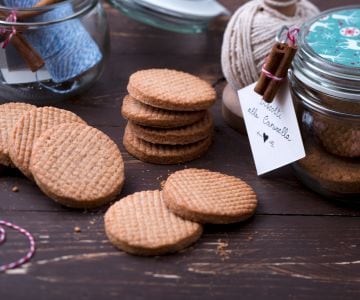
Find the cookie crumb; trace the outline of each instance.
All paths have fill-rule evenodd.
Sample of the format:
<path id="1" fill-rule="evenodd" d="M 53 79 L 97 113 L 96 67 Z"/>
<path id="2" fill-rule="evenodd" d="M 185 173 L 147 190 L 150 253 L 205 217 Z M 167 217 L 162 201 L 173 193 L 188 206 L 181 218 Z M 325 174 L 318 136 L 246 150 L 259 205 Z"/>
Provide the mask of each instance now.
<path id="1" fill-rule="evenodd" d="M 75 227 L 74 228 L 74 232 L 79 233 L 81 232 L 81 228 L 77 226 Z"/>
<path id="2" fill-rule="evenodd" d="M 218 239 L 218 243 L 216 251 L 216 254 L 220 256 L 222 260 L 225 260 L 230 258 L 230 256 L 231 250 L 227 249 L 229 245 L 229 243 L 220 239 Z"/>
<path id="3" fill-rule="evenodd" d="M 160 183 L 160 187 L 162 190 L 165 184 L 166 180 L 162 180 Z"/>
<path id="4" fill-rule="evenodd" d="M 19 192 L 19 188 L 16 186 L 15 185 L 12 189 L 12 192 L 16 192 L 14 193 Z"/>

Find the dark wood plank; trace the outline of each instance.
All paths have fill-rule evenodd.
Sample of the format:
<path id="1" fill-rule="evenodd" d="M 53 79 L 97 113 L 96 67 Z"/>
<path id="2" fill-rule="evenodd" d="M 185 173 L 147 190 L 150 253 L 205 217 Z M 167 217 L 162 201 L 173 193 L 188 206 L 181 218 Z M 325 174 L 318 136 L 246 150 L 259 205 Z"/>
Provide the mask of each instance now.
<path id="1" fill-rule="evenodd" d="M 121 142 L 125 122 L 119 114 L 122 99 L 125 94 L 128 76 L 135 70 L 152 67 L 164 67 L 180 69 L 199 75 L 214 85 L 220 96 L 224 82 L 219 60 L 223 26 L 213 27 L 207 34 L 195 35 L 184 35 L 163 31 L 143 25 L 131 20 L 106 4 L 106 9 L 111 26 L 112 52 L 104 74 L 91 90 L 80 97 L 59 104 L 58 106 L 74 111 L 91 124 L 106 132 L 119 146 L 124 156 L 126 167 L 126 182 L 122 195 L 146 189 L 156 189 L 169 173 L 187 167 L 201 167 L 223 172 L 243 178 L 253 186 L 259 197 L 259 206 L 256 216 L 247 223 L 228 226 L 207 226 L 199 243 L 179 254 L 153 258 L 142 258 L 130 256 L 113 248 L 108 242 L 103 232 L 103 214 L 107 207 L 88 212 L 72 210 L 59 206 L 42 194 L 36 186 L 15 171 L 0 168 L 0 217 L 16 223 L 27 228 L 35 235 L 38 245 L 37 253 L 32 262 L 23 268 L 0 275 L 0 299 L 107 299 L 196 299 L 200 298 L 213 299 L 263 298 L 284 299 L 357 299 L 360 295 L 360 237 L 359 233 L 360 211 L 330 202 L 307 189 L 296 179 L 290 167 L 283 168 L 269 176 L 260 178 L 256 176 L 247 138 L 240 135 L 226 125 L 222 119 L 220 109 L 220 97 L 213 109 L 216 127 L 215 141 L 209 152 L 202 158 L 190 163 L 172 166 L 158 166 L 139 162 L 126 153 Z M 0 248 L 0 263 L 14 259 L 24 251 L 26 241 L 21 235 L 11 234 L 7 244 Z M 323 10 L 340 4 L 336 0 L 316 1 Z M 244 1 L 224 0 L 223 3 L 233 11 Z M 217 251 L 220 239 L 230 244 L 221 255 Z M 354 0 L 343 0 L 340 5 L 354 4 Z M 16 185 L 20 189 L 18 193 L 11 192 L 11 188 Z M 81 233 L 74 233 L 74 226 L 80 226 Z"/>
<path id="2" fill-rule="evenodd" d="M 331 217 L 257 216 L 249 222 L 230 226 L 207 226 L 204 235 L 196 245 L 178 254 L 152 258 L 141 258 L 128 255 L 113 248 L 106 240 L 103 229 L 103 221 L 100 215 L 65 212 L 61 214 L 29 212 L 25 215 L 22 213 L 6 212 L 3 217 L 11 217 L 17 224 L 26 226 L 35 234 L 39 246 L 36 256 L 31 263 L 21 269 L 9 272 L 1 278 L 1 286 L 7 288 L 1 290 L 2 299 L 20 299 L 26 295 L 28 299 L 62 299 L 65 295 L 69 299 L 151 299 L 155 298 L 164 299 L 197 299 L 205 295 L 207 299 L 271 298 L 278 299 L 288 298 L 295 299 L 357 299 L 360 295 L 360 238 L 358 234 L 359 219 L 352 217 Z M 0 258 L 10 259 L 20 255 L 24 245 L 24 238 L 16 234 L 2 249 Z M 230 243 L 221 256 L 217 251 L 220 241 Z M 74 226 L 81 226 L 82 233 L 74 233 Z"/>

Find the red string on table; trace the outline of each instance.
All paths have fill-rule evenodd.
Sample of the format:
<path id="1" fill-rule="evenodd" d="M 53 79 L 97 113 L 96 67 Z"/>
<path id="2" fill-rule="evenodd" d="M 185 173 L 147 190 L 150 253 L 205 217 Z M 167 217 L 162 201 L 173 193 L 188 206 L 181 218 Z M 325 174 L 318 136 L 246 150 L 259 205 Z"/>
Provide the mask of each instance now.
<path id="1" fill-rule="evenodd" d="M 19 259 L 13 262 L 6 264 L 0 265 L 0 272 L 19 267 L 20 266 L 27 262 L 32 258 L 35 253 L 35 240 L 31 233 L 27 231 L 27 230 L 16 225 L 12 223 L 2 220 L 0 220 L 0 245 L 4 243 L 6 239 L 6 232 L 4 228 L 1 226 L 5 226 L 15 230 L 26 236 L 28 238 L 30 245 L 30 247 L 26 255 Z"/>

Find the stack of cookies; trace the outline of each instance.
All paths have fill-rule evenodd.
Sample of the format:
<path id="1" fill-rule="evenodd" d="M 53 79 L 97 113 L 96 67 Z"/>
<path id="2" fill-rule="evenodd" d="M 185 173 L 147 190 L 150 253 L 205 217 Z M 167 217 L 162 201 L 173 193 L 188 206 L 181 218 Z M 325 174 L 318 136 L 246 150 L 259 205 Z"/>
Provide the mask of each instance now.
<path id="1" fill-rule="evenodd" d="M 97 129 L 87 125 L 83 120 L 72 112 L 52 107 L 44 107 L 38 108 L 31 105 L 20 103 L 10 103 L 0 105 L 0 164 L 17 167 L 20 171 L 30 179 L 35 181 L 42 191 L 51 198 L 64 205 L 77 208 L 90 208 L 99 206 L 112 200 L 121 191 L 124 181 L 124 163 L 120 152 L 116 144 L 107 136 Z"/>
<path id="2" fill-rule="evenodd" d="M 165 183 L 162 191 L 157 190 L 137 192 L 122 199 L 110 207 L 105 215 L 105 231 L 111 243 L 118 248 L 132 254 L 141 255 L 159 255 L 179 251 L 190 245 L 199 239 L 203 230 L 202 224 L 210 223 L 217 224 L 225 224 L 243 221 L 251 217 L 255 212 L 257 205 L 256 195 L 250 186 L 240 179 L 235 177 L 203 169 L 192 169 L 178 171 L 171 175 Z"/>
<path id="3" fill-rule="evenodd" d="M 210 84 L 197 77 L 187 73 L 166 69 L 150 69 L 138 71 L 130 76 L 128 86 L 129 95 L 125 96 L 122 107 L 122 115 L 129 121 L 125 130 L 123 142 L 126 149 L 130 154 L 143 161 L 160 164 L 172 164 L 186 162 L 199 157 L 205 153 L 211 144 L 213 132 L 213 122 L 212 117 L 208 109 L 216 101 L 216 93 Z"/>

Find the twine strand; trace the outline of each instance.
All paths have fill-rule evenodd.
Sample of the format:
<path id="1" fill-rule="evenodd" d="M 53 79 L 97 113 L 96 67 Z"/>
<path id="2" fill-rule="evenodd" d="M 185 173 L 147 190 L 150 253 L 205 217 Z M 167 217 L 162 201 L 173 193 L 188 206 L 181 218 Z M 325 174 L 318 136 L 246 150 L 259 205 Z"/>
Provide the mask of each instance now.
<path id="1" fill-rule="evenodd" d="M 33 236 L 27 230 L 16 225 L 12 223 L 2 220 L 0 220 L 0 245 L 4 243 L 6 239 L 6 232 L 4 228 L 1 226 L 5 226 L 7 227 L 15 230 L 26 236 L 28 238 L 30 245 L 29 249 L 25 256 L 13 262 L 6 264 L 0 265 L 0 272 L 4 272 L 4 271 L 18 267 L 29 261 L 32 258 L 35 253 L 35 241 Z"/>
<path id="2" fill-rule="evenodd" d="M 287 7 L 295 4 L 300 0 L 294 0 L 280 1 L 268 0 L 264 0 L 264 3 L 268 5 L 270 5 L 274 7 Z"/>

